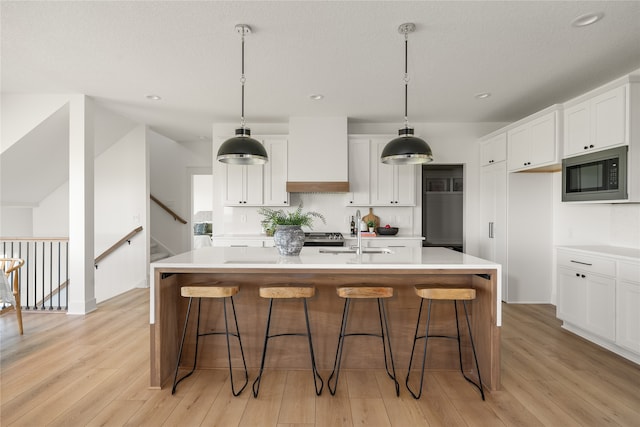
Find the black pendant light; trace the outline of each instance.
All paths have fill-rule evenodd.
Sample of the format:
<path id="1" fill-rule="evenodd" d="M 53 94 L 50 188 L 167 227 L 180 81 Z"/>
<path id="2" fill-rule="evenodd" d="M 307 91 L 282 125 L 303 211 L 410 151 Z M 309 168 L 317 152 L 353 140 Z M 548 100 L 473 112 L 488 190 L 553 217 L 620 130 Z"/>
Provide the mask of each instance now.
<path id="1" fill-rule="evenodd" d="M 252 138 L 250 129 L 245 126 L 244 109 L 244 89 L 246 79 L 244 69 L 244 44 L 245 36 L 251 32 L 251 28 L 245 24 L 239 24 L 234 27 L 238 33 L 241 34 L 242 44 L 242 67 L 241 82 L 242 92 L 241 123 L 240 128 L 235 130 L 235 136 L 225 141 L 220 147 L 217 154 L 217 160 L 224 163 L 244 165 L 263 164 L 268 161 L 268 156 L 265 148 L 260 142 Z"/>
<path id="2" fill-rule="evenodd" d="M 398 32 L 405 35 L 405 72 L 404 76 L 405 90 L 405 102 L 404 127 L 397 132 L 399 136 L 388 143 L 384 148 L 381 154 L 381 162 L 386 164 L 395 165 L 421 164 L 433 161 L 433 157 L 431 149 L 427 143 L 414 135 L 414 129 L 409 126 L 407 109 L 408 81 L 408 34 L 415 31 L 415 24 L 411 23 L 407 23 L 399 25 Z"/>

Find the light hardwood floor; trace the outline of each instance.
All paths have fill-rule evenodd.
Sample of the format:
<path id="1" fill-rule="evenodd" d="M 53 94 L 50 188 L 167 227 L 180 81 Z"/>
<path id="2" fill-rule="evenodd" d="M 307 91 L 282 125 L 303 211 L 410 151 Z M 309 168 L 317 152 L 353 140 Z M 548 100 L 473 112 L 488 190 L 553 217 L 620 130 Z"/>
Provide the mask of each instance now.
<path id="1" fill-rule="evenodd" d="M 180 385 L 174 397 L 168 388 L 161 390 L 149 390 L 149 362 L 148 289 L 137 289 L 101 304 L 97 311 L 85 316 L 24 313 L 25 336 L 18 335 L 14 312 L 0 316 L 1 348 L 1 391 L 0 426 L 101 426 L 105 425 L 256 426 L 510 426 L 640 426 L 640 367 L 562 330 L 552 305 L 503 305 L 502 350 L 502 390 L 486 394 L 487 400 L 482 402 L 478 392 L 456 371 L 428 372 L 422 400 L 415 401 L 403 386 L 407 367 L 398 367 L 402 386 L 400 399 L 396 397 L 391 382 L 384 371 L 350 370 L 342 372 L 338 393 L 334 398 L 326 390 L 317 398 L 309 371 L 265 371 L 258 400 L 253 398 L 248 388 L 238 397 L 232 397 L 226 370 L 199 370 Z M 258 374 L 251 369 L 250 382 Z"/>

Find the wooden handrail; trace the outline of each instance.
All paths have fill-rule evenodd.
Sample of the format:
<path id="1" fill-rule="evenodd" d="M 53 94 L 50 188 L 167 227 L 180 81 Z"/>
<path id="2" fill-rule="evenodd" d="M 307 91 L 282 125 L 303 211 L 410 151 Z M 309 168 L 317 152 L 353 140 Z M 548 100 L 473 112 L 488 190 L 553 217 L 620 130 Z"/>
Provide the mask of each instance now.
<path id="1" fill-rule="evenodd" d="M 40 242 L 43 241 L 67 241 L 70 239 L 67 237 L 0 237 L 0 241 L 36 241 Z"/>
<path id="2" fill-rule="evenodd" d="M 136 234 L 141 231 L 142 231 L 143 227 L 139 226 L 102 253 L 97 257 L 95 258 L 94 263 L 96 268 L 98 267 L 98 263 L 107 256 L 116 250 L 120 246 L 126 242 L 130 243 L 130 239 Z"/>
<path id="3" fill-rule="evenodd" d="M 182 223 L 183 224 L 187 224 L 187 221 L 182 218 L 173 211 L 159 200 L 157 198 L 150 194 L 150 199 L 155 202 L 163 209 L 167 212 L 176 220 Z"/>

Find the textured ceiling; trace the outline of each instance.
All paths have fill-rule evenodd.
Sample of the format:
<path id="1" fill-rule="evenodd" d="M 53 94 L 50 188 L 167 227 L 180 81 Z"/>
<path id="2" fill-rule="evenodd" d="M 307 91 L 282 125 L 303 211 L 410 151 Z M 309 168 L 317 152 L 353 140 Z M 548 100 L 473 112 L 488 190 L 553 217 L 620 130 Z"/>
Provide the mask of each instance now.
<path id="1" fill-rule="evenodd" d="M 403 36 L 396 31 L 399 23 L 415 22 L 418 30 L 409 37 L 409 119 L 414 122 L 511 122 L 557 102 L 561 102 L 640 67 L 640 1 L 605 1 L 409 2 L 393 1 L 221 2 L 215 1 L 21 2 L 1 1 L 1 83 L 3 92 L 83 93 L 95 98 L 101 106 L 143 124 L 179 142 L 211 137 L 211 123 L 240 121 L 240 38 L 233 28 L 239 23 L 251 24 L 253 31 L 246 39 L 246 123 L 285 122 L 293 115 L 340 115 L 359 122 L 403 122 Z M 590 27 L 574 28 L 570 24 L 575 17 L 589 12 L 604 12 L 604 19 Z M 473 98 L 477 92 L 492 92 L 492 96 L 484 101 Z M 309 94 L 323 93 L 323 101 L 310 101 Z M 145 99 L 148 93 L 162 96 L 161 102 Z"/>

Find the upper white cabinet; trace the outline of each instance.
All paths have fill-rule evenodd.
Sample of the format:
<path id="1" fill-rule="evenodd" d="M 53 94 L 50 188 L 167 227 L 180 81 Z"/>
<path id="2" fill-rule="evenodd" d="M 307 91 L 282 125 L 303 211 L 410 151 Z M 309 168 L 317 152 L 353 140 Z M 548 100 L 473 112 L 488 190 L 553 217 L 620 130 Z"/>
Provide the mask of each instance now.
<path id="1" fill-rule="evenodd" d="M 242 165 L 224 164 L 223 202 L 225 206 L 289 206 L 289 197 L 286 191 L 287 171 L 287 139 L 282 137 L 255 137 L 265 146 L 270 160 L 264 165 Z"/>
<path id="2" fill-rule="evenodd" d="M 415 165 L 388 165 L 380 162 L 380 156 L 382 151 L 389 140 L 373 139 L 371 147 L 371 158 L 370 162 L 371 172 L 370 190 L 371 200 L 371 205 L 376 206 L 415 206 L 415 201 L 416 169 Z"/>
<path id="3" fill-rule="evenodd" d="M 480 150 L 481 162 L 481 166 L 486 166 L 492 164 L 501 162 L 506 160 L 507 156 L 507 135 L 505 131 L 501 133 L 491 137 L 481 142 Z"/>
<path id="4" fill-rule="evenodd" d="M 289 206 L 289 193 L 286 192 L 288 152 L 288 146 L 287 139 L 283 138 L 265 138 L 263 141 L 269 157 L 269 161 L 264 166 L 264 204 L 270 206 Z"/>
<path id="5" fill-rule="evenodd" d="M 224 167 L 224 204 L 228 206 L 258 206 L 263 204 L 263 165 L 244 165 L 226 164 Z"/>
<path id="6" fill-rule="evenodd" d="M 370 179 L 370 140 L 367 138 L 349 138 L 349 170 L 348 172 L 350 193 L 347 194 L 347 204 L 357 206 L 366 206 L 370 204 L 370 191 L 369 187 Z"/>
<path id="7" fill-rule="evenodd" d="M 349 184 L 351 192 L 347 194 L 346 204 L 352 206 L 415 206 L 416 172 L 415 165 L 392 166 L 380 163 L 380 154 L 385 146 L 394 136 L 371 138 L 364 136 L 360 137 L 354 136 L 349 139 Z"/>
<path id="8" fill-rule="evenodd" d="M 629 95 L 629 84 L 625 84 L 594 96 L 575 104 L 571 101 L 567 103 L 564 112 L 564 156 L 567 157 L 592 151 L 596 151 L 615 146 L 629 144 L 628 131 L 629 115 L 627 99 Z"/>
<path id="9" fill-rule="evenodd" d="M 508 156 L 508 171 L 520 171 L 556 165 L 560 163 L 559 148 L 559 115 L 558 110 L 555 106 L 521 121 L 518 125 L 507 132 Z"/>

